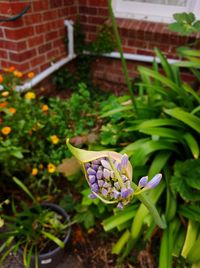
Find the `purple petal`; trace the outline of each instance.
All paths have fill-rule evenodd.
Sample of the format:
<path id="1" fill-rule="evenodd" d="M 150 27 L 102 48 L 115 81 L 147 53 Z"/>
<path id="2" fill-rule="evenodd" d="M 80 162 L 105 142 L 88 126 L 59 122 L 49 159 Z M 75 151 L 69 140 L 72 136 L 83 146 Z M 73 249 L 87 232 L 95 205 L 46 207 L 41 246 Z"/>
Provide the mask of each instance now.
<path id="1" fill-rule="evenodd" d="M 115 182 L 114 185 L 116 189 L 120 189 L 120 187 L 119 182 Z"/>
<path id="2" fill-rule="evenodd" d="M 95 175 L 89 175 L 88 177 L 89 179 L 89 181 L 92 185 L 96 180 L 96 179 Z"/>
<path id="3" fill-rule="evenodd" d="M 92 199 L 96 199 L 98 197 L 93 193 L 91 193 L 87 196 Z"/>
<path id="4" fill-rule="evenodd" d="M 162 178 L 162 174 L 158 173 L 160 174 L 157 174 L 148 182 L 144 188 L 147 189 L 152 189 L 156 187 L 160 182 Z"/>
<path id="5" fill-rule="evenodd" d="M 110 177 L 113 179 L 115 176 L 114 171 L 110 171 Z"/>
<path id="6" fill-rule="evenodd" d="M 106 181 L 103 185 L 103 187 L 107 188 L 111 186 L 111 184 L 107 182 Z"/>
<path id="7" fill-rule="evenodd" d="M 87 169 L 90 167 L 90 163 L 86 163 L 85 166 L 86 170 Z"/>
<path id="8" fill-rule="evenodd" d="M 108 191 L 105 189 L 103 187 L 101 191 L 102 195 L 107 196 L 108 195 Z"/>
<path id="9" fill-rule="evenodd" d="M 117 164 L 117 170 L 120 172 L 122 168 L 121 164 L 119 164 L 121 163 Z"/>
<path id="10" fill-rule="evenodd" d="M 95 183 L 91 185 L 91 190 L 96 193 L 97 193 L 99 188 L 97 183 Z"/>
<path id="11" fill-rule="evenodd" d="M 110 163 L 106 160 L 101 160 L 101 163 L 103 167 L 109 170 L 112 170 Z"/>
<path id="12" fill-rule="evenodd" d="M 121 175 L 121 177 L 123 181 L 124 182 L 125 182 L 129 179 L 124 175 Z"/>
<path id="13" fill-rule="evenodd" d="M 96 171 L 94 169 L 90 168 L 88 168 L 87 171 L 88 175 L 96 175 Z"/>
<path id="14" fill-rule="evenodd" d="M 128 164 L 128 156 L 125 154 L 124 154 L 121 159 L 121 166 L 124 167 Z"/>
<path id="15" fill-rule="evenodd" d="M 99 166 L 99 165 L 92 164 L 91 168 L 92 166 L 92 170 L 93 168 L 96 172 L 98 170 Z"/>
<path id="16" fill-rule="evenodd" d="M 114 198 L 117 199 L 119 198 L 120 194 L 120 192 L 115 189 L 113 189 L 113 192 L 112 190 Z"/>
<path id="17" fill-rule="evenodd" d="M 121 196 L 122 198 L 126 198 L 131 194 L 133 193 L 133 189 L 131 188 L 127 188 L 129 189 L 122 188 L 121 191 Z"/>
<path id="18" fill-rule="evenodd" d="M 92 164 L 97 165 L 99 165 L 101 163 L 100 160 L 94 160 L 93 159 Z"/>
<path id="19" fill-rule="evenodd" d="M 117 206 L 118 209 L 122 210 L 124 207 L 122 203 L 120 201 Z"/>
<path id="20" fill-rule="evenodd" d="M 103 176 L 105 179 L 109 179 L 110 177 L 110 171 L 108 169 L 104 169 L 103 172 Z"/>
<path id="21" fill-rule="evenodd" d="M 101 179 L 103 175 L 103 171 L 102 170 L 98 170 L 96 174 L 97 179 Z"/>
<path id="22" fill-rule="evenodd" d="M 142 177 L 139 181 L 138 186 L 141 187 L 145 187 L 148 181 L 148 176 L 146 176 Z"/>
<path id="23" fill-rule="evenodd" d="M 104 181 L 102 180 L 98 180 L 98 183 L 99 187 L 102 187 L 104 183 Z"/>

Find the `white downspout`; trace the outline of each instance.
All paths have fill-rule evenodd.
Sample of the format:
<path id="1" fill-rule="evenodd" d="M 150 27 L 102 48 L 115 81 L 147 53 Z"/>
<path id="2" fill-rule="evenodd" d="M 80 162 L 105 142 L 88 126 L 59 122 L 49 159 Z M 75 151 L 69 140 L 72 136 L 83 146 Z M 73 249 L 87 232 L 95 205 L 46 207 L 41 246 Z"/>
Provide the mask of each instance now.
<path id="1" fill-rule="evenodd" d="M 145 62 L 154 62 L 152 61 L 156 60 L 156 62 L 160 63 L 160 59 L 156 57 L 152 56 L 143 55 L 127 53 L 123 53 L 125 59 L 127 60 L 131 60 Z M 102 56 L 114 58 L 118 58 L 117 59 L 121 57 L 119 52 L 110 52 L 112 53 L 107 53 L 100 55 Z M 167 61 L 171 64 L 173 64 L 177 62 L 180 62 L 180 60 L 171 59 L 167 59 Z"/>
<path id="2" fill-rule="evenodd" d="M 66 20 L 65 19 L 64 24 L 67 28 L 68 32 L 68 56 L 55 63 L 51 63 L 53 64 L 48 68 L 37 75 L 30 81 L 25 83 L 24 85 L 18 86 L 17 85 L 16 90 L 22 92 L 27 90 L 33 87 L 39 83 L 54 72 L 70 61 L 74 59 L 76 56 L 76 54 L 74 52 L 74 36 L 73 29 L 74 31 L 73 25 L 73 21 L 70 20 Z"/>
<path id="3" fill-rule="evenodd" d="M 156 62 L 160 63 L 160 59 L 157 57 L 153 56 L 149 56 L 140 54 L 124 53 L 123 53 L 125 60 L 139 61 L 142 62 L 148 62 L 152 63 L 155 59 L 156 61 Z M 110 53 L 104 53 L 99 55 L 99 54 L 96 56 L 101 56 L 106 57 L 120 59 L 121 57 L 120 53 L 118 52 L 112 52 Z M 177 62 L 180 62 L 180 60 L 171 59 L 167 58 L 167 61 L 171 64 L 173 64 Z M 96 55 L 95 53 L 87 52 L 89 51 L 84 51 L 84 54 L 89 55 Z"/>

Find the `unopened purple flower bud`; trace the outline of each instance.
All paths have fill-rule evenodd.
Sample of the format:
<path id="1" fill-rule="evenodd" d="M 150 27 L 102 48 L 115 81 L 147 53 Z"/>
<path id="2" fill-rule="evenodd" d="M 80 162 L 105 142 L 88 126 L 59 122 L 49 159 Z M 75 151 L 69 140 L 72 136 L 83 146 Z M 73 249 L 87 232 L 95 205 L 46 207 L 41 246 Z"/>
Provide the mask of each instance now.
<path id="1" fill-rule="evenodd" d="M 109 170 L 112 170 L 110 163 L 106 160 L 101 160 L 101 163 L 103 167 Z"/>
<path id="2" fill-rule="evenodd" d="M 88 168 L 87 171 L 88 175 L 96 175 L 96 171 L 94 169 L 90 168 Z"/>
<path id="3" fill-rule="evenodd" d="M 89 181 L 92 185 L 96 180 L 96 179 L 95 175 L 89 175 L 88 177 L 89 179 Z"/>
<path id="4" fill-rule="evenodd" d="M 104 185 L 104 181 L 102 180 L 98 180 L 98 184 L 100 188 L 101 187 Z"/>
<path id="5" fill-rule="evenodd" d="M 128 156 L 125 154 L 124 154 L 121 159 L 121 166 L 124 167 L 128 164 Z"/>
<path id="6" fill-rule="evenodd" d="M 115 176 L 114 171 L 110 171 L 110 177 L 113 179 Z"/>
<path id="7" fill-rule="evenodd" d="M 145 187 L 148 181 L 148 176 L 146 176 L 142 177 L 139 181 L 138 186 L 141 187 Z"/>
<path id="8" fill-rule="evenodd" d="M 121 175 L 121 177 L 123 181 L 124 182 L 125 182 L 129 179 L 124 175 Z"/>
<path id="9" fill-rule="evenodd" d="M 93 159 L 92 164 L 97 165 L 99 165 L 101 163 L 100 160 L 94 160 Z"/>
<path id="10" fill-rule="evenodd" d="M 120 163 L 118 163 L 117 166 L 117 170 L 120 172 L 122 168 L 122 167 Z"/>
<path id="11" fill-rule="evenodd" d="M 111 186 L 111 184 L 107 182 L 106 181 L 103 185 L 103 187 L 107 188 Z"/>
<path id="12" fill-rule="evenodd" d="M 122 210 L 124 207 L 124 206 L 120 201 L 117 206 L 118 209 Z"/>
<path id="13" fill-rule="evenodd" d="M 102 170 L 98 170 L 96 174 L 97 179 L 101 179 L 103 175 L 103 171 Z"/>
<path id="14" fill-rule="evenodd" d="M 86 163 L 85 166 L 86 170 L 87 169 L 90 167 L 90 163 Z"/>
<path id="15" fill-rule="evenodd" d="M 109 179 L 110 177 L 110 171 L 109 170 L 105 168 L 103 171 L 103 176 L 105 179 Z"/>
<path id="16" fill-rule="evenodd" d="M 107 196 L 108 194 L 108 193 L 107 189 L 104 188 L 103 187 L 101 191 L 102 195 Z"/>
<path id="17" fill-rule="evenodd" d="M 128 189 L 122 188 L 121 191 L 121 197 L 123 198 L 127 198 L 132 192 L 133 194 L 133 189 L 129 188 Z"/>
<path id="18" fill-rule="evenodd" d="M 98 197 L 93 193 L 91 193 L 87 196 L 92 199 L 96 199 Z"/>
<path id="19" fill-rule="evenodd" d="M 120 195 L 120 192 L 115 189 L 113 189 L 113 195 L 115 199 L 118 199 Z"/>
<path id="20" fill-rule="evenodd" d="M 148 182 L 144 188 L 147 189 L 152 189 L 156 187 L 160 182 L 162 177 L 162 174 L 158 173 L 160 174 L 157 174 Z"/>
<path id="21" fill-rule="evenodd" d="M 121 188 L 120 187 L 119 182 L 115 182 L 114 185 L 117 190 Z"/>
<path id="22" fill-rule="evenodd" d="M 95 183 L 91 185 L 91 190 L 96 193 L 97 193 L 99 188 L 97 183 Z"/>
<path id="23" fill-rule="evenodd" d="M 99 165 L 92 164 L 91 168 L 92 166 L 92 170 L 93 168 L 96 172 L 98 170 L 99 166 Z"/>

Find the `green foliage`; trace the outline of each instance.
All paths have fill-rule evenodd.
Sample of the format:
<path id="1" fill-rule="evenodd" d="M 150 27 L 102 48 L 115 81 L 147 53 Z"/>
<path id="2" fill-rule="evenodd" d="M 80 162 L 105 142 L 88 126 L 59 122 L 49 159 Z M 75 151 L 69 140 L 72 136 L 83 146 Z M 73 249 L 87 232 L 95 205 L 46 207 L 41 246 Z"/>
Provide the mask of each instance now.
<path id="1" fill-rule="evenodd" d="M 181 161 L 176 161 L 174 168 L 174 174 L 171 179 L 171 187 L 173 191 L 177 193 L 178 192 L 182 198 L 183 199 L 188 202 L 189 201 L 200 201 L 200 159 L 189 159 L 183 162 Z"/>
<path id="2" fill-rule="evenodd" d="M 105 123 L 102 127 L 101 132 L 101 144 L 120 150 L 124 153 L 128 154 L 133 165 L 134 177 L 134 181 L 138 182 L 138 178 L 148 174 L 150 178 L 156 173 L 163 172 L 164 182 L 151 192 L 149 196 L 160 208 L 161 214 L 165 214 L 168 226 L 161 237 L 160 268 L 164 263 L 168 263 L 168 267 L 172 267 L 172 262 L 173 246 L 179 233 L 181 233 L 179 244 L 175 250 L 175 256 L 185 263 L 180 257 L 181 251 L 185 243 L 185 235 L 179 216 L 196 221 L 198 220 L 199 206 L 199 183 L 200 179 L 199 170 L 199 153 L 200 143 L 199 130 L 200 102 L 199 93 L 190 85 L 181 80 L 180 64 L 176 64 L 170 65 L 160 51 L 156 49 L 156 55 L 160 60 L 161 65 L 158 69 L 158 63 L 154 62 L 151 69 L 144 67 L 139 67 L 139 76 L 133 87 L 134 92 L 138 94 L 135 97 L 135 106 L 134 110 L 128 95 L 122 98 L 112 97 L 102 104 L 102 117 Z M 123 221 L 123 233 L 116 245 L 117 249 L 115 252 L 125 257 L 143 236 L 142 230 L 151 229 L 151 233 L 147 236 L 151 240 L 151 235 L 155 229 L 155 225 L 152 225 L 152 217 L 143 205 L 138 205 L 135 215 L 132 216 L 132 221 L 128 216 L 127 220 Z M 198 51 L 185 48 L 181 48 L 180 53 L 184 54 L 187 60 L 185 65 L 195 74 L 198 80 L 200 78 L 199 69 L 200 64 Z M 115 215 L 109 219 L 103 221 L 105 230 L 109 230 L 109 222 L 115 219 Z M 123 220 L 123 216 L 116 219 L 119 223 Z M 119 228 L 121 224 L 113 226 Z M 111 104 L 109 107 L 109 100 Z"/>
<path id="3" fill-rule="evenodd" d="M 182 35 L 189 35 L 193 33 L 198 32 L 200 31 L 200 21 L 196 19 L 195 15 L 192 13 L 188 13 L 182 12 L 184 13 L 177 13 L 173 15 L 173 17 L 176 22 L 170 24 L 169 27 L 170 30 L 176 32 L 180 33 Z"/>
<path id="4" fill-rule="evenodd" d="M 5 239 L 1 246 L 0 251 L 2 254 L 0 261 L 2 263 L 10 251 L 10 246 L 12 250 L 16 252 L 19 248 L 23 251 L 24 265 L 27 268 L 29 267 L 30 261 L 31 256 L 37 251 L 36 259 L 40 253 L 44 253 L 48 252 L 49 248 L 52 247 L 52 242 L 55 245 L 63 248 L 64 244 L 62 240 L 64 239 L 68 231 L 69 227 L 69 222 L 64 219 L 63 220 L 63 216 L 52 210 L 46 207 L 39 204 L 35 204 L 31 209 L 23 202 L 23 211 L 12 213 L 14 214 L 10 216 L 6 215 L 2 215 L 2 217 L 6 223 L 8 230 L 0 233 L 0 238 Z M 13 246 L 10 244 L 15 241 Z"/>
<path id="5" fill-rule="evenodd" d="M 62 160 L 70 155 L 66 147 L 66 137 L 70 137 L 78 135 L 87 135 L 95 125 L 96 117 L 96 112 L 99 106 L 92 99 L 90 93 L 85 84 L 80 84 L 77 92 L 72 94 L 68 100 L 62 100 L 58 98 L 44 98 L 46 97 L 37 98 L 34 92 L 30 91 L 24 94 L 21 94 L 14 90 L 15 80 L 10 73 L 3 73 L 3 87 L 7 90 L 3 90 L 0 94 L 0 172 L 1 177 L 0 184 L 4 190 L 5 181 L 9 180 L 12 187 L 12 176 L 21 177 L 23 181 L 26 185 L 30 185 L 31 189 L 38 194 L 51 194 L 59 191 L 58 186 L 60 176 L 57 170 L 57 166 L 61 164 Z"/>

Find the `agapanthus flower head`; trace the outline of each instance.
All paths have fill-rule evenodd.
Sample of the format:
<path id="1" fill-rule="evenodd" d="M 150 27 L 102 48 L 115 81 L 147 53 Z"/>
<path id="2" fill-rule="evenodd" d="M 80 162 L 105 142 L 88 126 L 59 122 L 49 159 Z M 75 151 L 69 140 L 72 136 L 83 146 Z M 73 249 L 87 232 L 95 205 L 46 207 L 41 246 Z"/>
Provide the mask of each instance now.
<path id="1" fill-rule="evenodd" d="M 130 163 L 126 154 L 123 155 L 119 153 L 111 151 L 102 151 L 98 152 L 92 151 L 88 151 L 76 148 L 71 145 L 67 139 L 67 144 L 69 149 L 74 156 L 78 159 L 82 167 L 85 174 L 86 179 L 90 187 L 91 191 L 90 198 L 94 198 L 96 197 L 100 198 L 103 202 L 108 203 L 118 203 L 117 207 L 122 209 L 125 204 L 129 203 L 133 194 L 133 190 L 131 186 L 132 176 L 132 167 Z"/>

